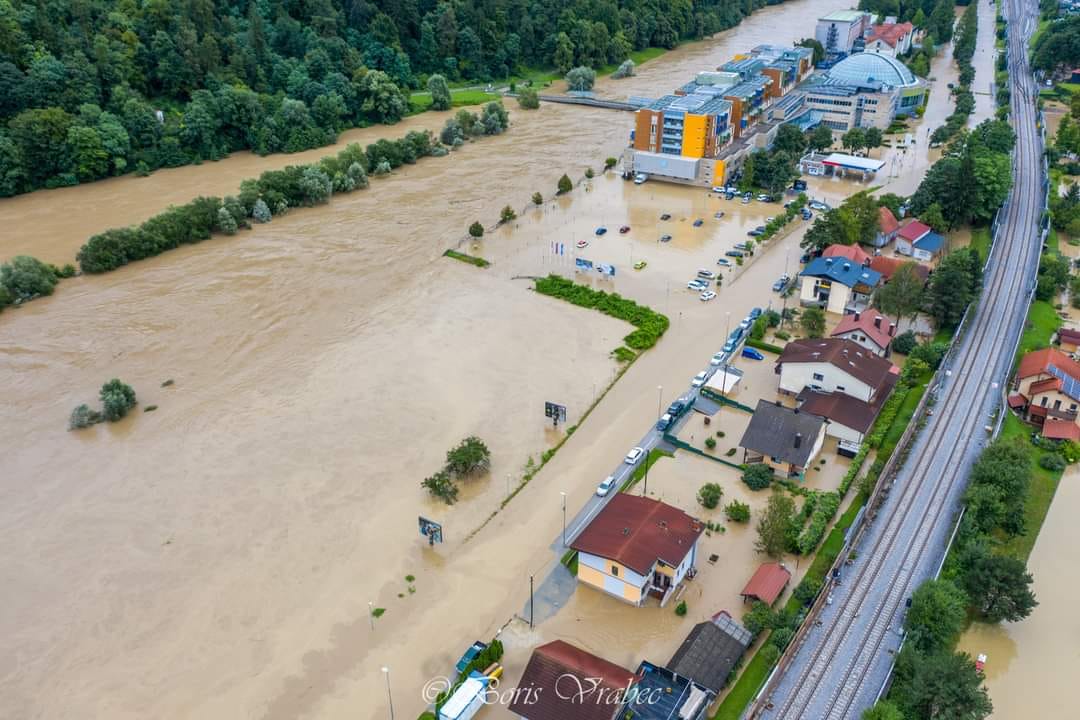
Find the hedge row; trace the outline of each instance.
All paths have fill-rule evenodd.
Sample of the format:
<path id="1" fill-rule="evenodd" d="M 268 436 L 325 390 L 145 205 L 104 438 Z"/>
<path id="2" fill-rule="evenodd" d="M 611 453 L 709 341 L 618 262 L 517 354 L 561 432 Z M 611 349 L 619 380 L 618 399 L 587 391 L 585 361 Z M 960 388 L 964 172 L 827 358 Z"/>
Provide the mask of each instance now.
<path id="1" fill-rule="evenodd" d="M 345 193 L 368 187 L 368 174 L 383 175 L 404 164 L 411 164 L 425 156 L 444 156 L 450 151 L 428 131 L 411 131 L 398 140 L 383 139 L 363 147 L 357 143 L 350 144 L 335 155 L 325 157 L 314 163 L 263 172 L 258 178 L 242 181 L 236 197 L 200 197 L 184 205 L 171 207 L 138 226 L 108 230 L 90 238 L 78 252 L 77 259 L 84 272 L 103 273 L 178 247 L 208 239 L 215 232 L 232 235 L 240 228 L 249 228 L 252 221 L 267 222 L 295 207 L 308 207 L 327 203 L 334 193 Z M 446 123 L 454 145 L 459 144 L 457 134 L 464 120 L 479 130 L 475 134 L 492 134 L 505 128 L 507 114 L 497 102 L 498 109 L 486 107 L 482 117 L 463 110 Z"/>
<path id="2" fill-rule="evenodd" d="M 805 193 L 800 193 L 794 202 L 786 208 L 784 214 L 774 217 L 765 227 L 765 231 L 758 239 L 763 242 L 771 238 L 798 215 L 807 202 L 808 199 Z"/>
<path id="3" fill-rule="evenodd" d="M 825 493 L 817 493 L 817 501 L 812 515 L 809 524 L 800 535 L 797 543 L 800 554 L 809 555 L 817 547 L 824 535 L 826 527 L 835 515 L 841 503 L 841 495 L 837 492 L 829 492 Z"/>
<path id="4" fill-rule="evenodd" d="M 867 439 L 867 446 L 875 449 L 880 447 L 888 430 L 895 419 L 910 389 L 905 387 L 897 387 L 892 394 L 886 401 Z"/>
<path id="5" fill-rule="evenodd" d="M 752 347 L 761 350 L 779 355 L 783 353 L 783 348 L 754 338 L 748 338 L 745 343 L 748 347 Z"/>
<path id="6" fill-rule="evenodd" d="M 551 274 L 535 281 L 535 290 L 543 294 L 565 300 L 579 306 L 597 310 L 605 314 L 628 322 L 638 328 L 623 338 L 626 345 L 633 350 L 640 351 L 653 347 L 669 326 L 669 319 L 664 315 L 617 294 L 594 290 L 557 275 Z"/>

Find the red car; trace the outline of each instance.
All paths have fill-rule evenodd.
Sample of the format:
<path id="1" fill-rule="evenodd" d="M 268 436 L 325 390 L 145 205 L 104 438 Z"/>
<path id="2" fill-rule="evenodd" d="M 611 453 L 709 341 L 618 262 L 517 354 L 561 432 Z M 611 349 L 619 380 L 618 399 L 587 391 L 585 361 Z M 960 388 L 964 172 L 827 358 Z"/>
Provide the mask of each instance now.
<path id="1" fill-rule="evenodd" d="M 631 230 L 630 226 L 626 225 L 624 225 L 619 228 L 619 232 L 622 234 L 625 234 Z"/>

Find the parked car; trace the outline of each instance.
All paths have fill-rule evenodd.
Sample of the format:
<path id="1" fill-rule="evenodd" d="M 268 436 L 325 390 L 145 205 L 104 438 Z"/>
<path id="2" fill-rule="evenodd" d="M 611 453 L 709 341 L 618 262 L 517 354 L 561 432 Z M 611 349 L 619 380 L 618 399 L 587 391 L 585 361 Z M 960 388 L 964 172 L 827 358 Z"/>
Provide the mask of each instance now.
<path id="1" fill-rule="evenodd" d="M 697 273 L 698 277 L 703 279 L 707 279 L 711 280 L 716 278 L 717 274 L 711 270 L 703 269 L 699 269 Z"/>
<path id="2" fill-rule="evenodd" d="M 739 342 L 742 338 L 744 330 L 741 326 L 737 326 L 734 330 L 731 331 L 728 337 L 729 341 Z"/>
<path id="3" fill-rule="evenodd" d="M 725 344 L 722 349 L 724 353 L 730 353 L 734 351 L 738 346 L 738 340 L 729 340 Z"/>
<path id="4" fill-rule="evenodd" d="M 665 234 L 660 237 L 660 242 L 669 242 L 672 240 L 672 236 L 669 234 Z"/>
<path id="5" fill-rule="evenodd" d="M 722 211 L 717 211 L 719 212 L 714 213 L 714 218 L 718 219 L 722 219 L 725 215 L 726 214 Z"/>
<path id="6" fill-rule="evenodd" d="M 726 200 L 733 200 L 736 194 L 737 193 L 730 192 L 726 192 L 724 196 Z"/>
<path id="7" fill-rule="evenodd" d="M 743 319 L 739 324 L 738 328 L 744 332 L 748 331 L 753 324 L 753 320 L 748 317 Z"/>
<path id="8" fill-rule="evenodd" d="M 740 354 L 744 357 L 759 361 L 764 359 L 763 354 L 757 350 L 749 347 L 745 347 Z"/>
<path id="9" fill-rule="evenodd" d="M 596 490 L 596 495 L 600 497 L 604 497 L 615 487 L 616 481 L 614 476 L 609 476 L 599 484 Z"/>
<path id="10" fill-rule="evenodd" d="M 634 183 L 639 185 L 645 183 L 648 179 L 647 175 L 642 173 L 638 173 L 634 178 Z"/>
<path id="11" fill-rule="evenodd" d="M 579 249 L 583 249 L 587 247 L 589 243 L 585 240 L 581 240 L 577 241 L 576 246 Z"/>
<path id="12" fill-rule="evenodd" d="M 665 221 L 670 220 L 671 216 L 669 213 L 664 213 L 660 216 L 660 220 Z"/>
<path id="13" fill-rule="evenodd" d="M 673 417 L 677 417 L 686 409 L 687 405 L 685 399 L 679 398 L 672 402 L 667 409 L 667 413 Z"/>
<path id="14" fill-rule="evenodd" d="M 601 226 L 596 229 L 595 233 L 597 236 L 601 236 L 605 234 L 606 234 L 607 230 L 605 226 Z"/>
<path id="15" fill-rule="evenodd" d="M 748 316 L 751 320 L 755 320 L 762 315 L 763 312 L 761 308 L 755 306 L 750 312 Z"/>
<path id="16" fill-rule="evenodd" d="M 746 251 L 750 248 L 749 247 L 746 242 L 738 242 L 740 243 L 736 243 L 734 247 L 738 250 Z"/>
<path id="17" fill-rule="evenodd" d="M 711 188 L 711 192 L 713 192 L 719 194 L 723 194 L 727 191 L 726 190 L 723 186 L 715 186 Z"/>
<path id="18" fill-rule="evenodd" d="M 720 365 L 724 363 L 727 357 L 727 352 L 719 352 L 714 354 L 710 360 L 710 365 L 715 367 Z"/>
<path id="19" fill-rule="evenodd" d="M 744 253 L 737 250 L 732 250 L 724 252 L 727 257 L 740 258 L 744 257 Z"/>
<path id="20" fill-rule="evenodd" d="M 695 375 L 691 382 L 691 386 L 695 388 L 700 388 L 707 382 L 708 378 L 708 371 L 702 371 Z"/>
<path id="21" fill-rule="evenodd" d="M 761 202 L 771 202 L 772 198 L 770 195 L 763 193 L 756 195 L 756 199 Z"/>
<path id="22" fill-rule="evenodd" d="M 693 222 L 693 226 L 695 227 L 699 227 L 703 225 L 703 219 L 699 218 Z"/>
<path id="23" fill-rule="evenodd" d="M 782 292 L 786 287 L 790 279 L 788 275 L 783 275 L 773 284 L 772 289 L 775 292 Z"/>
<path id="24" fill-rule="evenodd" d="M 687 283 L 687 289 L 700 292 L 705 290 L 708 288 L 708 284 L 701 280 L 693 280 Z"/>
<path id="25" fill-rule="evenodd" d="M 629 225 L 622 225 L 619 229 L 619 234 L 624 234 L 628 233 L 631 229 Z"/>
<path id="26" fill-rule="evenodd" d="M 666 413 L 661 416 L 656 425 L 656 429 L 662 431 L 666 430 L 672 424 L 673 420 L 673 416 Z"/>
<path id="27" fill-rule="evenodd" d="M 709 301 L 713 299 L 717 296 L 717 292 L 710 290 L 706 290 L 700 294 L 700 300 L 705 301 Z"/>
<path id="28" fill-rule="evenodd" d="M 796 179 L 793 183 L 792 187 L 795 191 L 799 192 L 807 190 L 807 185 L 806 181 L 800 179 Z"/>
<path id="29" fill-rule="evenodd" d="M 717 264 L 726 267 L 730 267 L 731 265 L 730 261 L 729 261 L 725 258 L 720 258 L 717 260 Z"/>
<path id="30" fill-rule="evenodd" d="M 645 452 L 643 448 L 639 447 L 633 447 L 628 453 L 625 458 L 625 463 L 631 465 L 636 464 Z"/>
<path id="31" fill-rule="evenodd" d="M 765 232 L 765 226 L 758 226 L 753 229 L 747 232 L 747 236 L 756 237 L 763 235 Z"/>
<path id="32" fill-rule="evenodd" d="M 813 210 L 820 211 L 826 211 L 830 209 L 830 206 L 826 203 L 822 201 L 817 200 L 813 200 L 808 203 L 809 208 Z"/>
<path id="33" fill-rule="evenodd" d="M 733 185 L 728 185 L 725 189 L 725 193 L 734 195 L 738 194 L 738 188 Z"/>
<path id="34" fill-rule="evenodd" d="M 744 194 L 743 194 L 741 202 L 743 203 L 741 204 L 748 204 L 750 203 L 752 198 L 752 194 L 748 192 Z"/>
<path id="35" fill-rule="evenodd" d="M 810 221 L 813 217 L 813 213 L 805 207 L 801 209 L 801 216 L 804 221 Z"/>

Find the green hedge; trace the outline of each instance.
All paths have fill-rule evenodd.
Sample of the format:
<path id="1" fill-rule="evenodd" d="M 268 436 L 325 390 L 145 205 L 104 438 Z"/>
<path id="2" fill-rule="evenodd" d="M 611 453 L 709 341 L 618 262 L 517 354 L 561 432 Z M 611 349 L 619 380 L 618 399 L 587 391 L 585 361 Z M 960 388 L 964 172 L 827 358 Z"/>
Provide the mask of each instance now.
<path id="1" fill-rule="evenodd" d="M 783 348 L 763 341 L 752 338 L 747 339 L 745 344 L 749 347 L 751 347 L 778 355 L 783 353 Z"/>
<path id="2" fill-rule="evenodd" d="M 640 351 L 653 347 L 669 326 L 669 319 L 664 315 L 617 294 L 594 290 L 557 275 L 553 274 L 535 281 L 535 289 L 542 294 L 565 300 L 579 306 L 594 309 L 612 317 L 626 321 L 638 328 L 623 338 L 629 348 Z"/>
<path id="3" fill-rule="evenodd" d="M 444 256 L 449 257 L 483 268 L 490 266 L 490 262 L 483 258 L 466 254 L 448 248 L 444 253 Z"/>
<path id="4" fill-rule="evenodd" d="M 827 524 L 832 520 L 840 506 L 841 498 L 840 494 L 835 492 L 817 493 L 818 500 L 808 525 L 800 535 L 797 543 L 800 554 L 808 555 L 816 548 L 824 535 Z"/>

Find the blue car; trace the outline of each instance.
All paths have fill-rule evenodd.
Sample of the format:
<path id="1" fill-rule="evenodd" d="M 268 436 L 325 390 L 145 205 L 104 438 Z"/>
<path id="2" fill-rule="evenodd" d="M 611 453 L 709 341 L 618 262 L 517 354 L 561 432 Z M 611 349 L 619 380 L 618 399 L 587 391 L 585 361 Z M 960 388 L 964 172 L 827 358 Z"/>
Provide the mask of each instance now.
<path id="1" fill-rule="evenodd" d="M 703 225 L 703 220 L 699 218 L 694 221 L 693 226 L 695 227 L 699 227 Z"/>
<path id="2" fill-rule="evenodd" d="M 744 357 L 759 361 L 764 359 L 763 354 L 757 350 L 749 347 L 745 347 L 740 354 Z"/>
<path id="3" fill-rule="evenodd" d="M 606 227 L 602 226 L 596 229 L 595 233 L 597 236 L 601 236 L 605 234 L 606 234 L 607 230 Z"/>
<path id="4" fill-rule="evenodd" d="M 756 307 L 750 311 L 749 316 L 752 320 L 755 320 L 762 315 L 762 308 Z"/>

